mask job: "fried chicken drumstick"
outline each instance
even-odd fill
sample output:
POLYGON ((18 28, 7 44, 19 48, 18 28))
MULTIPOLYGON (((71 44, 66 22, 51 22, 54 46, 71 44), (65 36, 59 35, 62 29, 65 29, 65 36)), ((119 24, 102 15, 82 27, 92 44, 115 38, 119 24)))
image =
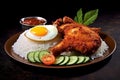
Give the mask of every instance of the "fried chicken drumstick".
POLYGON ((60 18, 53 22, 53 25, 56 25, 58 29, 59 33, 63 35, 63 40, 59 43, 53 47, 51 49, 50 47, 50 52, 56 56, 60 54, 61 52, 75 50, 75 51, 79 51, 81 53, 79 54, 88 55, 92 54, 100 47, 101 43, 101 39, 99 35, 100 28, 89 28, 89 27, 82 24, 77 23, 70 18, 66 16, 64 17, 62 18, 64 19, 60 18))

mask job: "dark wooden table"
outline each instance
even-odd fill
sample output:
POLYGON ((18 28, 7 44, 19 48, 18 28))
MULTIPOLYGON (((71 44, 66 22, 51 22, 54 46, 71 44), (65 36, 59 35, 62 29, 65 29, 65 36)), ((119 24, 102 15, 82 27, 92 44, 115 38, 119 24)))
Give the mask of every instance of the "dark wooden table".
POLYGON ((117 44, 117 48, 113 54, 114 55, 112 55, 106 59, 100 62, 89 66, 77 68, 67 69, 50 69, 38 68, 26 65, 22 63, 16 61, 11 58, 5 53, 4 49, 4 45, 5 41, 13 35, 22 30, 17 26, 17 27, 7 29, 3 31, 0 35, 0 80, 120 80, 120 13, 119 13, 115 12, 117 13, 112 13, 101 15, 98 18, 92 26, 102 27, 102 32, 104 32, 108 34, 114 38, 117 44))

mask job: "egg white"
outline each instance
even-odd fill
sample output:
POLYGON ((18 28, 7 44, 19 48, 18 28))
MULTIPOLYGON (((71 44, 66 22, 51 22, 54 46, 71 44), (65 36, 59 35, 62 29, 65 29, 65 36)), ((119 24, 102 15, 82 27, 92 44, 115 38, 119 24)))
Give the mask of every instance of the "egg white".
POLYGON ((58 30, 57 30, 56 26, 52 25, 42 25, 40 26, 45 27, 48 31, 46 35, 44 36, 37 36, 35 35, 30 32, 31 28, 27 31, 26 32, 25 34, 27 38, 31 39, 35 41, 46 41, 54 39, 58 34, 58 30))

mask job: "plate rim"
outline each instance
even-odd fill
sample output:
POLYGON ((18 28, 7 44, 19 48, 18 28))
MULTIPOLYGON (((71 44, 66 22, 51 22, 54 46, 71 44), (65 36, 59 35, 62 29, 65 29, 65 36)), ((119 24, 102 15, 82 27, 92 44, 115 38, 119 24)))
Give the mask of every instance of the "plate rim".
MULTIPOLYGON (((9 46, 6 46, 10 43, 11 39, 15 38, 13 37, 18 38, 20 34, 21 33, 23 32, 19 32, 13 35, 7 39, 4 45, 4 49, 8 56, 15 60, 16 61, 17 61, 24 64, 36 67, 47 68, 56 68, 54 69, 63 68, 69 68, 82 67, 94 64, 104 60, 105 59, 112 55, 116 49, 117 44, 116 43, 115 39, 111 36, 107 34, 104 32, 100 32, 101 35, 104 35, 108 37, 113 41, 114 45, 114 47, 112 51, 107 55, 102 57, 103 58, 99 57, 101 58, 97 60, 97 61, 85 63, 84 64, 80 64, 67 66, 66 65, 64 66, 59 66, 53 65, 49 66, 41 64, 36 64, 28 62, 27 60, 24 62, 17 59, 16 58, 16 57, 9 54, 13 54, 18 55, 14 53, 11 53, 9 52, 7 47, 9 46)), ((11 46, 11 50, 10 51, 12 50, 12 44, 11 46)), ((17 40, 13 41, 13 44, 15 41, 17 40)), ((22 59, 21 56, 20 58, 22 59)))

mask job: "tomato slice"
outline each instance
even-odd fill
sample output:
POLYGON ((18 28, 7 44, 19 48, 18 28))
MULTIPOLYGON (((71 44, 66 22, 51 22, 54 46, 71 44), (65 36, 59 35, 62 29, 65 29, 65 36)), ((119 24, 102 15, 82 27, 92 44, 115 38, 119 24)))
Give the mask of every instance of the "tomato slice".
POLYGON ((44 54, 46 55, 42 56, 41 61, 46 65, 50 65, 54 64, 55 60, 55 56, 52 54, 44 54))

